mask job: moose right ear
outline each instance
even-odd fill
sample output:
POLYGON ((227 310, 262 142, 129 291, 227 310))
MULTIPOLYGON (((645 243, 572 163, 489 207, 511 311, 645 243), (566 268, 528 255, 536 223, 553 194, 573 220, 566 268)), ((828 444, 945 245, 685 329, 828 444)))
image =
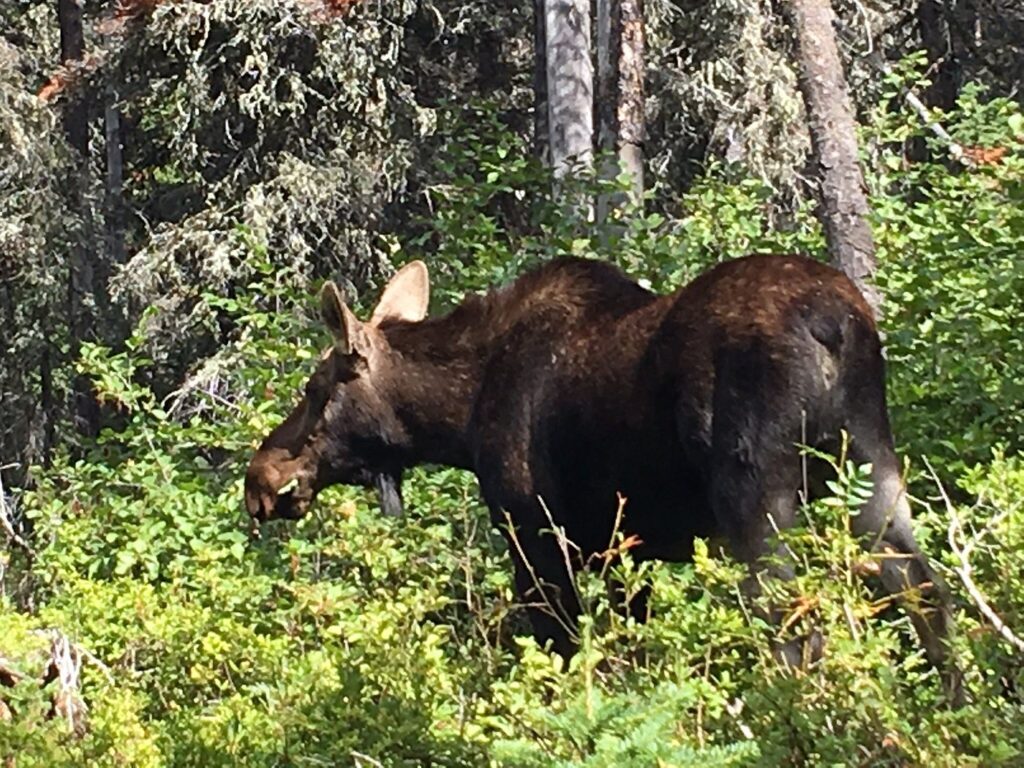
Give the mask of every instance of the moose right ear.
POLYGON ((429 303, 430 288, 428 270, 423 261, 415 260, 405 265, 395 273, 386 286, 369 322, 374 326, 386 319, 395 319, 410 322, 420 322, 426 317, 429 303))
POLYGON ((337 348, 342 354, 349 355, 361 345, 357 343, 362 335, 361 323, 349 309, 342 298, 339 290, 333 281, 328 281, 322 288, 320 295, 322 317, 335 339, 337 348))

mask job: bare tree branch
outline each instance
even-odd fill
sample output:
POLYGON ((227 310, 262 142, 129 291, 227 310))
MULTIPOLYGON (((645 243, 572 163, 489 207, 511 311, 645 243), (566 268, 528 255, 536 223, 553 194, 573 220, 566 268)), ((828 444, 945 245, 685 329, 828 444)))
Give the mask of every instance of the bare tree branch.
POLYGON ((970 554, 974 547, 1009 514, 1009 510, 1004 510, 989 520, 985 527, 970 540, 968 540, 956 510, 931 464, 925 458, 925 463, 931 476, 938 488, 950 518, 948 533, 948 541, 960 564, 954 569, 977 608, 1003 639, 1020 651, 1024 652, 1024 641, 1013 632, 991 606, 986 598, 974 581, 972 574, 973 569, 969 560, 970 554), (965 543, 960 545, 959 539, 965 543))
MULTIPOLYGON (((973 167, 977 164, 972 157, 964 151, 963 146, 952 137, 944 127, 935 120, 930 110, 911 88, 906 86, 902 88, 904 99, 917 115, 925 126, 941 141, 946 145, 951 156, 956 160, 967 166, 973 167)), ((892 75, 892 68, 882 57, 878 51, 872 51, 865 59, 874 66, 876 70, 886 75, 892 75)))

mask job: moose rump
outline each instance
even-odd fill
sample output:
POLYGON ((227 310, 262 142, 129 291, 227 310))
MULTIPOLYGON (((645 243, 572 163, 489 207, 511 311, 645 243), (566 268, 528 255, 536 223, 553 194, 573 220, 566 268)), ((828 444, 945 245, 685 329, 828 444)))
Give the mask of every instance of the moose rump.
POLYGON ((503 289, 468 299, 445 317, 427 318, 427 268, 417 261, 396 274, 369 323, 358 322, 329 283, 322 295, 325 319, 337 340, 310 381, 304 401, 255 456, 246 481, 250 512, 261 519, 295 511, 290 501, 280 510, 273 500, 292 472, 300 474, 304 510, 318 489, 333 482, 364 482, 380 476, 399 482, 403 468, 428 461, 473 469, 493 520, 509 537, 518 593, 527 605, 537 638, 567 656, 574 651, 573 626, 579 611, 569 571, 608 546, 618 511, 617 494, 628 498, 620 530, 639 539, 636 558, 687 559, 695 536, 722 536, 736 556, 752 565, 767 553, 774 529, 793 525, 801 481, 799 443, 834 451, 845 429, 854 459, 872 465, 874 495, 855 519, 856 531, 897 556, 882 558, 882 584, 894 595, 916 586, 936 610, 911 614, 930 661, 943 663, 949 619, 948 595, 915 542, 886 409, 884 362, 871 311, 848 278, 828 266, 797 256, 752 256, 721 263, 671 295, 652 294, 608 264, 576 258, 548 262, 503 289), (568 562, 555 537, 544 532, 553 525, 563 528, 582 556, 568 562))

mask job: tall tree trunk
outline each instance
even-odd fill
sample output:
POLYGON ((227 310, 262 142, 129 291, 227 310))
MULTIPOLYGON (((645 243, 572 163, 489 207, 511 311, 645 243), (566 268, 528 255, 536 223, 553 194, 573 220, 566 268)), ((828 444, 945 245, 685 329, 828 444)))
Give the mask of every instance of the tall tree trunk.
MULTIPOLYGON (((84 36, 82 10, 82 0, 58 0, 58 21, 60 32, 61 64, 67 66, 82 61, 84 54, 84 36)), ((70 95, 64 114, 64 126, 69 143, 85 158, 88 153, 88 139, 87 106, 82 98, 76 95, 70 95)))
POLYGON ((556 178, 562 178, 571 167, 590 167, 593 159, 593 68, 590 56, 590 0, 545 0, 545 26, 549 136, 551 162, 556 178))
POLYGON ((546 164, 550 164, 547 81, 547 49, 545 29, 545 0, 534 0, 534 68, 533 77, 534 99, 534 123, 533 148, 535 156, 546 164))
POLYGON ((820 198, 819 217, 822 222, 832 263, 853 279, 878 315, 881 299, 873 282, 876 265, 874 240, 867 217, 869 210, 862 173, 859 164, 855 121, 833 29, 834 14, 829 0, 786 0, 786 6, 796 38, 800 88, 807 112, 813 155, 820 177, 820 198))
POLYGON ((968 53, 968 46, 964 43, 965 29, 973 28, 976 20, 973 4, 969 2, 957 2, 955 10, 940 0, 920 0, 917 10, 918 27, 922 43, 928 55, 930 86, 924 93, 924 100, 927 105, 949 111, 955 106, 961 85, 963 65, 968 53), (958 17, 955 21, 953 18, 955 12, 958 17))
MULTIPOLYGON (((80 232, 78 241, 71 246, 68 273, 68 294, 67 313, 70 353, 75 356, 81 341, 95 334, 95 260, 91 257, 84 233, 80 232)), ((70 92, 64 112, 65 132, 70 145, 75 148, 80 170, 73 182, 71 193, 73 204, 82 215, 84 222, 88 219, 83 189, 88 169, 88 105, 80 95, 70 92)), ((80 62, 84 56, 83 0, 58 0, 57 6, 61 48, 61 64, 68 67, 80 62)), ((98 432, 99 412, 88 377, 76 376, 72 386, 73 410, 77 427, 82 434, 92 436, 98 432)), ((53 395, 51 350, 47 344, 40 367, 41 405, 46 432, 43 441, 48 461, 52 440, 56 401, 53 395)))
POLYGON ((125 258, 123 227, 123 156, 120 126, 120 117, 116 94, 112 88, 108 94, 104 117, 106 161, 105 211, 108 248, 108 266, 124 263, 125 258))
POLYGON ((124 235, 126 212, 123 193, 123 183, 124 167, 120 112, 115 87, 110 87, 107 92, 104 113, 104 136, 106 167, 104 206, 105 254, 97 263, 95 298, 99 323, 98 336, 110 342, 123 338, 129 330, 124 323, 124 319, 110 299, 109 292, 110 278, 114 270, 126 260, 124 235))
MULTIPOLYGON (((627 173, 631 180, 630 194, 636 204, 642 201, 644 187, 643 170, 643 146, 645 131, 644 88, 644 32, 642 0, 597 0, 598 42, 598 141, 600 148, 614 153, 614 160, 601 170, 604 178, 615 178, 621 172, 627 173)), ((620 197, 611 198, 603 195, 598 202, 598 221, 604 220, 611 207, 620 205, 625 201, 620 197)))

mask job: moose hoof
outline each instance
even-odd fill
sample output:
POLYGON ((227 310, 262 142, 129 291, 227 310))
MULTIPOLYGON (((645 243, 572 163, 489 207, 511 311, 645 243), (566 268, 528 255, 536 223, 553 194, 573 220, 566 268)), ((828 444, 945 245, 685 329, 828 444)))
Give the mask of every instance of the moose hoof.
POLYGON ((773 650, 773 654, 778 662, 787 668, 793 670, 806 670, 809 666, 822 658, 826 641, 820 630, 814 629, 807 635, 776 644, 773 650))

